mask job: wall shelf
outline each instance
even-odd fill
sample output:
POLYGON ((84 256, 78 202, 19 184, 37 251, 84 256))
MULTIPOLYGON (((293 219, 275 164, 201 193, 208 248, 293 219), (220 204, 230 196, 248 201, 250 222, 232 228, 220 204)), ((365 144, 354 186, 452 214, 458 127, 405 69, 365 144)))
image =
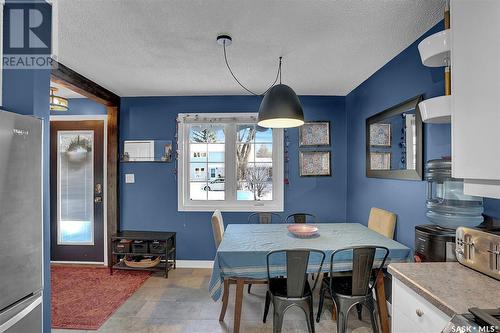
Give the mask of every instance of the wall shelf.
POLYGON ((419 103, 419 107, 423 123, 429 123, 440 124, 451 123, 451 95, 446 95, 428 99, 423 101, 419 103))
POLYGON ((451 28, 434 34, 426 38, 418 44, 418 48, 421 58, 423 65, 430 67, 441 67, 450 65, 450 42, 451 28))

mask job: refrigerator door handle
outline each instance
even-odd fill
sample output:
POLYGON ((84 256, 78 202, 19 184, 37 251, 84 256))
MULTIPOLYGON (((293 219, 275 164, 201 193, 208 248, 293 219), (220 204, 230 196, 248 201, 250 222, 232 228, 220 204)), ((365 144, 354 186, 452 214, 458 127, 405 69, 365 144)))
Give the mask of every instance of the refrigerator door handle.
POLYGON ((42 303, 42 297, 41 295, 37 298, 29 305, 21 311, 2 324, 0 324, 0 333, 3 333, 23 319, 25 317, 38 306, 42 303))

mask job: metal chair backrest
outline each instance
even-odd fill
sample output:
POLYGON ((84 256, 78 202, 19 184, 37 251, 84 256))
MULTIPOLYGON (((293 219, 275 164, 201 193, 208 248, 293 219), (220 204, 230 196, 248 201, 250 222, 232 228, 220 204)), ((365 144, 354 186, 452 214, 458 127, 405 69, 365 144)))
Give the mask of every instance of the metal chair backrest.
POLYGON ((314 223, 316 219, 315 215, 306 213, 295 213, 293 214, 292 214, 287 217, 285 222, 288 223, 314 223))
MULTIPOLYGON (((307 271, 309 264, 311 253, 318 253, 321 259, 319 263, 318 270, 313 273, 320 274, 325 258, 325 254, 323 251, 311 249, 289 249, 285 250, 277 250, 269 252, 266 256, 268 280, 271 280, 270 265, 270 257, 280 254, 284 254, 286 258, 287 295, 288 298, 300 298, 304 296, 305 287, 307 280, 307 271)), ((314 290, 318 279, 315 279, 314 285, 311 289, 314 290)))
MULTIPOLYGON (((373 272, 375 278, 384 266, 389 252, 389 248, 378 246, 357 246, 355 247, 349 247, 337 250, 332 253, 330 264, 330 276, 334 276, 334 272, 333 270, 335 258, 337 256, 350 252, 352 253, 352 260, 353 264, 352 269, 352 287, 351 296, 365 296, 373 289, 374 283, 370 284, 373 272), (384 254, 379 266, 374 270, 374 265, 377 249, 384 254)), ((332 279, 330 279, 330 288, 332 288, 332 279)))
POLYGON ((271 212, 256 212, 258 213, 253 213, 248 216, 248 223, 253 224, 272 224, 273 222, 278 223, 283 223, 283 220, 280 214, 271 212))

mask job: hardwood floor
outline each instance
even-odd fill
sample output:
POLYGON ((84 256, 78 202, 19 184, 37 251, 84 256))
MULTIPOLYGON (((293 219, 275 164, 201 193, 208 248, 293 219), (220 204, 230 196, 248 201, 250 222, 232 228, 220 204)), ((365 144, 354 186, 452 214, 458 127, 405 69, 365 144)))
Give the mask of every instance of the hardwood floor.
MULTIPOLYGON (((152 333, 209 333, 232 332, 232 318, 234 306, 235 285, 231 286, 228 309, 223 324, 218 321, 221 306, 221 302, 214 302, 210 297, 207 289, 211 271, 207 269, 177 269, 170 272, 168 279, 164 279, 161 275, 155 275, 148 279, 140 289, 117 310, 98 331, 65 330, 53 329, 52 333, 72 333, 93 332, 102 333, 117 332, 152 333)), ((266 285, 253 285, 252 294, 248 295, 245 288, 241 325, 241 333, 259 333, 272 332, 272 316, 269 316, 266 325, 262 321, 266 285)), ((297 332, 307 332, 304 314, 298 309, 292 308, 286 313, 282 332, 288 333, 297 332)), ((336 323, 331 320, 331 302, 326 301, 320 324, 316 324, 316 332, 323 333, 336 333, 336 323)), ((358 333, 364 333, 371 332, 369 318, 365 317, 362 322, 358 320, 355 311, 349 314, 349 332, 358 333)), ((317 308, 318 297, 315 297, 315 312, 317 308)))

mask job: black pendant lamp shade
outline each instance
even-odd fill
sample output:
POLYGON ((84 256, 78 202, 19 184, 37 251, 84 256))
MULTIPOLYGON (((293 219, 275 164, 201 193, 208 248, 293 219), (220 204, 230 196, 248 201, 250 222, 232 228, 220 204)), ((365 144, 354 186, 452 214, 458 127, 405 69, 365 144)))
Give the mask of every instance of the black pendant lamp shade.
POLYGON ((271 128, 288 128, 300 126, 304 124, 304 117, 303 110, 298 97, 294 91, 289 86, 280 83, 280 84, 274 86, 267 91, 260 105, 258 116, 258 125, 262 127, 271 128))

